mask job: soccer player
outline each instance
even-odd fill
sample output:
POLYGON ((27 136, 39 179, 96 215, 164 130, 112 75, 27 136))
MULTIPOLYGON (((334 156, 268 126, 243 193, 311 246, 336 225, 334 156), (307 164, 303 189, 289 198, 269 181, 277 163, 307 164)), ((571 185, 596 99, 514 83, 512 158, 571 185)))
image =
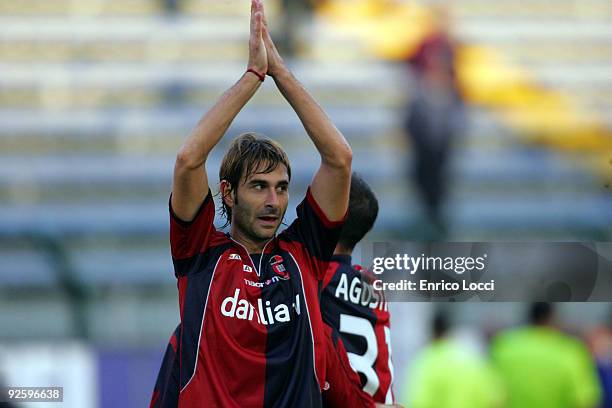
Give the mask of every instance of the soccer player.
POLYGON ((288 70, 273 44, 264 21, 264 10, 260 0, 252 0, 248 70, 202 118, 177 154, 170 203, 170 243, 175 272, 178 280, 181 326, 179 342, 180 387, 178 407, 251 407, 268 406, 291 407, 316 407, 321 405, 321 393, 326 377, 325 332, 319 306, 318 291, 339 236, 348 205, 352 152, 344 137, 335 127, 321 108, 288 70), (216 230, 213 224, 215 209, 205 170, 206 159, 239 112, 259 88, 266 74, 273 78, 278 88, 297 114, 320 155, 321 162, 304 199, 298 207, 296 220, 281 234, 275 235, 287 208, 291 168, 287 156, 276 142, 247 133, 234 140, 222 161, 219 173, 221 206, 231 225, 229 235, 216 230))
MULTIPOLYGON (((326 329, 334 334, 327 338, 328 345, 327 350, 329 358, 326 363, 326 380, 330 385, 330 390, 323 393, 325 406, 372 406, 372 395, 375 401, 381 404, 393 402, 391 384, 393 375, 390 355, 389 336, 389 313, 383 298, 378 302, 373 302, 373 296, 382 296, 371 291, 360 267, 351 265, 350 255, 355 246, 373 226, 378 212, 378 203, 376 197, 363 179, 358 174, 352 173, 348 215, 331 263, 327 270, 321 304, 323 316, 327 323, 334 326, 334 330, 326 329), (352 302, 355 298, 357 292, 366 294, 363 298, 365 304, 352 302), (358 377, 352 370, 348 358, 359 373, 358 377), (351 351, 348 357, 343 341, 347 343, 351 351), (353 381, 358 387, 351 386, 347 381, 353 381), (362 326, 356 325, 350 322, 360 322, 362 326), (340 320, 344 323, 340 332, 340 320), (349 286, 353 288, 349 297, 349 286), (363 387, 366 395, 359 390, 363 387), (375 388, 372 384, 379 384, 375 388)), ((178 393, 178 364, 175 338, 171 337, 155 387, 151 408, 176 408, 178 393), (169 374, 167 370, 173 370, 175 374, 169 374)))
POLYGON ((513 408, 545 408, 570 407, 591 408, 600 406, 601 396, 601 386, 598 380, 594 361, 587 348, 580 340, 562 332, 557 326, 553 304, 537 302, 531 305, 529 312, 530 324, 523 327, 505 330, 495 336, 491 344, 491 354, 492 360, 507 390, 508 399, 506 407, 513 408))
POLYGON ((353 266, 351 257, 354 248, 372 228, 378 213, 378 200, 366 182, 358 174, 352 173, 348 214, 331 262, 325 275, 321 300, 321 309, 325 323, 331 326, 343 341, 352 367, 359 373, 360 387, 378 403, 392 404, 394 399, 392 391, 393 371, 391 360, 390 333, 390 315, 383 294, 373 290, 366 272, 358 265, 353 266))
POLYGON ((447 312, 441 310, 435 314, 431 322, 432 334, 431 342, 415 356, 410 374, 406 377, 403 396, 405 405, 414 408, 498 408, 505 407, 503 388, 498 377, 483 357, 451 337, 452 322, 447 312))

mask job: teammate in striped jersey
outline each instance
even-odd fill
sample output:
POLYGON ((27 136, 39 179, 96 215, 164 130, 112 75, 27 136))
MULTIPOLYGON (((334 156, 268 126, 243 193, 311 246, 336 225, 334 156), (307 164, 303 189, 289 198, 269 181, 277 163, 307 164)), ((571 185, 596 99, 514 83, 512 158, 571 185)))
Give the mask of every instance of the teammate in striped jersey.
POLYGON ((351 256, 354 248, 373 226, 378 214, 378 200, 365 181, 358 174, 353 173, 351 181, 348 215, 332 260, 325 275, 321 300, 321 309, 325 323, 331 326, 344 342, 352 367, 359 373, 362 390, 374 398, 376 403, 393 404, 394 400, 392 388, 393 376, 393 368, 391 360, 390 329, 390 315, 383 293, 374 290, 370 284, 371 280, 368 272, 358 265, 352 265, 351 256))

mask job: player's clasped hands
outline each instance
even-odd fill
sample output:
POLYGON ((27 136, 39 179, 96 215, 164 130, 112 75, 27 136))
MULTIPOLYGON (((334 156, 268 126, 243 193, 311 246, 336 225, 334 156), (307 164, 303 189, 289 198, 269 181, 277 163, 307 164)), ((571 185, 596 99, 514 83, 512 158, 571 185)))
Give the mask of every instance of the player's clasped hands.
POLYGON ((249 41, 249 56, 248 69, 252 69, 262 75, 269 75, 274 77, 282 72, 285 68, 284 62, 271 38, 262 0, 251 0, 250 40, 249 41))
POLYGON ((249 50, 249 59, 247 68, 255 71, 261 75, 265 75, 268 71, 268 59, 265 44, 264 46, 263 36, 264 18, 263 3, 259 0, 251 0, 251 7, 250 29, 249 50))

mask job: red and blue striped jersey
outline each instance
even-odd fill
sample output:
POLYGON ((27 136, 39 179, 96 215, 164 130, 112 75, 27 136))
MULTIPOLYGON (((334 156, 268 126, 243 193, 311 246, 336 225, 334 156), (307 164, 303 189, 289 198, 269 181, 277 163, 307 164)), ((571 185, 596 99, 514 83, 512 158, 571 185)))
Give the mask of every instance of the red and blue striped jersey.
POLYGON ((321 305, 324 322, 333 328, 335 332, 343 341, 352 367, 359 375, 360 384, 364 392, 372 396, 376 403, 393 404, 394 399, 392 390, 393 370, 391 359, 390 332, 390 316, 384 294, 373 289, 370 283, 372 281, 362 267, 351 265, 351 257, 347 255, 334 255, 324 278, 321 305))
MULTIPOLYGON (((342 340, 337 337, 331 327, 325 325, 326 357, 326 377, 323 389, 323 407, 334 407, 371 408, 375 405, 373 399, 367 394, 361 391, 358 374, 351 367, 342 340)), ((153 393, 149 408, 178 408, 179 383, 178 338, 180 334, 180 324, 175 330, 171 337, 164 355, 153 393)))
POLYGON ((228 235, 217 231, 213 224, 215 209, 210 191, 193 221, 186 223, 177 218, 170 207, 170 243, 175 272, 178 281, 181 327, 178 342, 179 384, 179 407, 320 407, 322 402, 321 391, 324 387, 326 376, 326 338, 319 303, 320 287, 339 236, 342 223, 327 220, 309 190, 297 210, 297 218, 287 229, 267 243, 255 262, 246 249, 228 235))
POLYGON ((149 408, 178 408, 178 403, 180 367, 178 357, 178 344, 180 336, 180 323, 171 336, 164 354, 153 392, 149 408))

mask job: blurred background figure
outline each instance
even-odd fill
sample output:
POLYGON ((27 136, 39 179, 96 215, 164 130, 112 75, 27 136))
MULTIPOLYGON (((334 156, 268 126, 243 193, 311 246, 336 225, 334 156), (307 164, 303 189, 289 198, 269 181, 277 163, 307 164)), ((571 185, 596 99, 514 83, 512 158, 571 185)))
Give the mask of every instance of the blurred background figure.
POLYGON ((508 394, 508 408, 594 408, 598 406, 601 396, 601 391, 594 362, 584 343, 561 332, 556 326, 553 304, 548 303, 534 303, 529 309, 529 325, 521 328, 503 331, 493 339, 491 347, 492 360, 501 377, 508 394))
POLYGON ((431 343, 417 354, 402 391, 404 398, 402 402, 407 408, 489 408, 502 407, 503 399, 503 391, 494 373, 483 358, 451 336, 451 324, 448 313, 439 310, 433 318, 431 327, 432 335, 431 343))
POLYGON ((322 5, 326 0, 281 0, 280 20, 280 30, 275 37, 277 38, 276 42, 280 53, 288 58, 293 58, 308 45, 308 41, 303 38, 308 35, 312 22, 313 14, 315 7, 322 5))
POLYGON ((415 53, 407 61, 414 75, 413 94, 406 109, 405 131, 410 140, 414 155, 413 160, 412 177, 425 210, 427 228, 433 232, 432 238, 443 239, 446 235, 447 225, 444 219, 443 208, 447 194, 448 186, 450 182, 448 164, 453 148, 457 143, 456 138, 464 131, 465 112, 457 78, 456 57, 456 44, 450 33, 450 10, 441 3, 434 8, 434 21, 432 30, 419 44, 415 53))
POLYGON ((173 15, 179 12, 180 12, 181 6, 181 0, 159 0, 157 1, 161 1, 163 7, 165 11, 168 15, 173 15))
POLYGON ((612 310, 609 310, 607 319, 600 325, 594 328, 588 335, 588 345, 594 357, 602 388, 602 399, 601 408, 612 408, 612 310))

